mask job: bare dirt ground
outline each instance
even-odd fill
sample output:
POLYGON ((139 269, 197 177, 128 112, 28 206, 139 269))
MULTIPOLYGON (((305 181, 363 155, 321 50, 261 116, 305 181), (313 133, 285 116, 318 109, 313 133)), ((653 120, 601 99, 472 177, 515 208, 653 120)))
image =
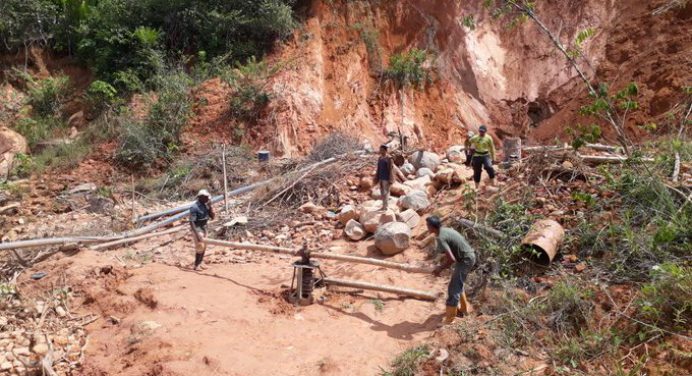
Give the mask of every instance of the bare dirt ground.
MULTIPOLYGON (((189 375, 195 373, 207 375, 372 375, 387 367, 393 357, 431 335, 441 318, 442 302, 432 303, 369 292, 352 295, 344 288, 318 292, 318 303, 305 307, 295 307, 287 302, 282 295, 290 281, 292 273, 291 258, 272 255, 250 255, 243 251, 227 251, 213 246, 207 256, 212 263, 207 271, 196 272, 177 266, 179 260, 185 263, 191 261, 192 253, 188 239, 182 239, 157 252, 150 261, 147 254, 136 252, 152 248, 155 244, 143 242, 132 248, 100 253, 85 251, 53 263, 36 265, 35 270, 48 271, 53 279, 64 273, 77 293, 83 313, 99 313, 101 318, 88 326, 89 339, 83 368, 78 375, 189 375)), ((326 263, 322 267, 327 275, 442 292, 446 286, 445 278, 387 270, 372 266, 337 265, 326 263)), ((366 255, 371 242, 345 244, 339 241, 343 253, 366 255)), ((426 252, 413 249, 393 259, 400 261, 424 260, 426 252)), ((20 288, 45 286, 51 283, 51 277, 37 282, 23 277, 20 288)))

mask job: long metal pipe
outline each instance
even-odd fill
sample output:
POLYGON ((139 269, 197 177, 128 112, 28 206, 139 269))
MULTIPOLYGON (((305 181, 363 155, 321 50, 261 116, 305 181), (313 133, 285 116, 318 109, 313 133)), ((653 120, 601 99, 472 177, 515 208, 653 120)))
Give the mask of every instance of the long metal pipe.
MULTIPOLYGON (((312 252, 309 254, 310 258, 335 260, 340 261, 372 265, 415 273, 431 273, 433 268, 400 263, 370 258, 346 255, 333 254, 329 253, 312 252)), ((247 243, 241 243, 212 239, 206 239, 202 241, 209 245, 215 245, 240 249, 269 252, 294 256, 300 256, 300 251, 295 249, 266 245, 262 245, 247 243)))
POLYGON ((382 285, 359 281, 347 280, 332 278, 324 278, 323 281, 328 285, 332 285, 349 287, 365 289, 385 292, 412 297, 425 300, 433 301, 437 299, 440 294, 432 292, 399 287, 386 285, 382 285))

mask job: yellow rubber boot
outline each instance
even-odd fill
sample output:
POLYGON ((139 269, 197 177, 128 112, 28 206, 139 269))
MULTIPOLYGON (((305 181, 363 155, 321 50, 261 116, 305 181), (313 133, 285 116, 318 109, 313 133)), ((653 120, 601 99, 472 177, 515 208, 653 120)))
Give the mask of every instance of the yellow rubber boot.
POLYGON ((445 317, 443 321, 444 326, 445 325, 452 324, 454 321, 456 317, 457 313, 457 307, 451 306, 446 306, 445 317))
POLYGON ((471 313, 474 311, 473 307, 469 302, 466 296, 465 292, 462 292, 459 303, 459 307, 458 310, 462 313, 466 315, 471 313))

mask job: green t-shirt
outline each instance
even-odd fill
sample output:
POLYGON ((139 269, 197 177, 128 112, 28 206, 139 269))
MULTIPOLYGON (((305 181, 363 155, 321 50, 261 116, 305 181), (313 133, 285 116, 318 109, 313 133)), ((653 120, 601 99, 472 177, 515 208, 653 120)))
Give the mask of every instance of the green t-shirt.
POLYGON ((465 264, 474 265, 476 260, 475 251, 461 234, 450 228, 442 227, 437 238, 437 251, 441 253, 446 253, 447 250, 450 250, 456 261, 465 264))
POLYGON ((474 150, 475 148, 475 155, 483 155, 490 154, 491 159, 495 161, 495 149, 493 139, 487 134, 483 136, 478 135, 471 138, 469 142, 474 150))

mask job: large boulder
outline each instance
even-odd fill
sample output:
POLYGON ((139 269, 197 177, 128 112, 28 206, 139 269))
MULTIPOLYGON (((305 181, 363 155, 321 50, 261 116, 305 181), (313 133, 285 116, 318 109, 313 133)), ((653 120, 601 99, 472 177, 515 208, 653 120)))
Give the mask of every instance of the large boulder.
POLYGON ((347 237, 349 239, 354 241, 358 241, 364 239, 367 234, 364 228, 357 220, 351 219, 346 224, 344 229, 344 233, 347 237))
POLYGON ((397 220, 400 222, 406 223, 411 229, 415 228, 420 222, 421 217, 414 209, 408 209, 398 214, 397 215, 397 220))
POLYGON ((15 157, 18 154, 23 153, 27 153, 28 149, 27 143, 24 137, 18 133, 6 127, 0 127, 0 182, 4 182, 9 174, 15 157))
POLYGON ((431 152, 423 151, 419 151, 414 153, 413 153, 409 159, 411 163, 417 170, 421 168, 427 168, 434 172, 440 164, 440 159, 437 154, 431 152))
POLYGON ((430 206, 431 204, 425 191, 413 191, 408 194, 404 196, 399 199, 399 205, 404 209, 412 209, 418 212, 423 210, 430 206))
POLYGON ((398 222, 392 222, 380 226, 375 234, 375 246, 385 255, 395 255, 407 249, 410 244, 411 234, 411 230, 406 223, 398 222))
POLYGON ((411 163, 407 162, 400 167, 399 168, 401 172, 405 175, 411 175, 415 173, 416 171, 415 167, 411 164, 411 163))
POLYGON ((453 163, 464 162, 465 160, 465 152, 464 154, 465 147, 461 145, 455 145, 450 147, 449 147, 446 152, 446 157, 449 162, 455 162, 453 163))
POLYGON ((365 192, 373 188, 373 181, 372 177, 364 176, 360 178, 358 186, 361 191, 365 192))
POLYGON ((426 175, 422 177, 404 182, 404 185, 411 188, 413 190, 425 191, 425 187, 430 184, 431 184, 432 180, 431 177, 426 175))
POLYGON ((434 172, 430 169, 425 167, 421 168, 416 172, 417 179, 425 176, 433 177, 434 176, 434 172))
POLYGON ((437 184, 441 186, 446 185, 457 185, 462 183, 466 179, 472 176, 472 171, 464 166, 456 164, 451 163, 444 166, 434 175, 433 179, 437 184))
POLYGON ((337 215, 337 219, 341 224, 345 225, 351 220, 357 220, 359 216, 359 214, 355 207, 351 205, 346 205, 342 207, 340 211, 337 215))
POLYGON ((380 209, 368 211, 361 209, 361 212, 359 220, 360 223, 368 233, 373 233, 382 225, 387 223, 396 221, 396 212, 391 209, 385 211, 380 209))
POLYGON ((390 191, 391 195, 397 197, 402 196, 406 194, 412 190, 412 188, 401 183, 395 183, 391 185, 390 191))

